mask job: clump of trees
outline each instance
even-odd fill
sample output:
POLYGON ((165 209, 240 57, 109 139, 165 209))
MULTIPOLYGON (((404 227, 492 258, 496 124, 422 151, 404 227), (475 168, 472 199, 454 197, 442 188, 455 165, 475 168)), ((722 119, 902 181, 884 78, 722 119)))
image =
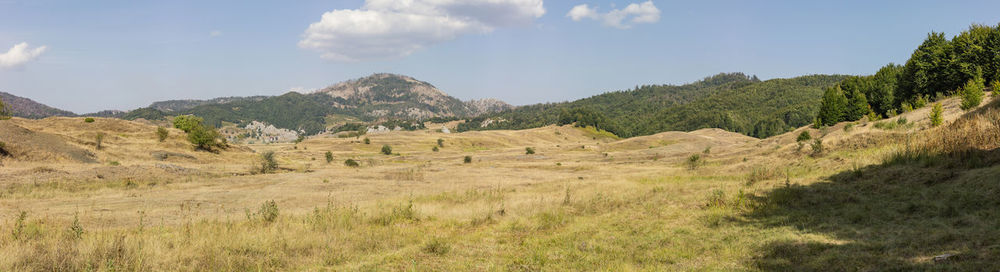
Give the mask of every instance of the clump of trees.
POLYGON ((904 66, 890 64, 880 69, 875 75, 846 78, 835 87, 827 89, 824 94, 817 117, 822 125, 830 125, 843 121, 854 121, 860 119, 866 114, 874 116, 888 116, 898 112, 906 112, 925 106, 929 100, 942 98, 953 95, 962 97, 962 109, 967 110, 980 106, 984 94, 985 82, 996 82, 1000 81, 1000 52, 1000 26, 972 25, 965 31, 949 40, 943 33, 932 32, 912 54, 904 66))
POLYGON ((208 151, 214 151, 220 148, 224 148, 228 145, 215 128, 203 125, 204 119, 191 115, 182 115, 174 118, 173 123, 175 128, 180 129, 188 134, 187 139, 194 145, 196 149, 208 151))

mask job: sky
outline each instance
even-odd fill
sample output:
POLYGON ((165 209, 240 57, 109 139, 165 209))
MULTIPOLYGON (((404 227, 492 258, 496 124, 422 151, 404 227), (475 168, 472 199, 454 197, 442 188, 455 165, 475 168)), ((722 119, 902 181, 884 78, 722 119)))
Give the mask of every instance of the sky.
POLYGON ((566 101, 647 84, 684 84, 723 72, 742 72, 766 79, 815 74, 871 74, 886 63, 904 63, 930 31, 945 32, 950 38, 974 23, 993 25, 1000 23, 1000 1, 676 1, 430 0, 278 1, 0 0, 0 90, 32 99, 51 106, 80 113, 111 109, 128 110, 171 99, 204 99, 227 96, 277 95, 290 91, 306 92, 346 80, 383 72, 408 75, 427 82, 460 99, 497 98, 516 105, 566 101))

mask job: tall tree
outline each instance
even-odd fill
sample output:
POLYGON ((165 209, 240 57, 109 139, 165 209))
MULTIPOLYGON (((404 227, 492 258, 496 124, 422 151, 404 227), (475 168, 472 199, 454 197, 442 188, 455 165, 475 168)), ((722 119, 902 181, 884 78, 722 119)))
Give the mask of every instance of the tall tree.
POLYGON ((848 103, 846 109, 844 113, 844 117, 843 121, 853 121, 858 120, 865 116, 870 110, 869 104, 867 99, 864 93, 857 89, 850 91, 850 96, 848 99, 848 103))
POLYGON ((821 124, 826 125, 833 125, 840 121, 844 118, 844 114, 848 101, 840 86, 834 86, 825 90, 817 116, 819 119, 821 124))

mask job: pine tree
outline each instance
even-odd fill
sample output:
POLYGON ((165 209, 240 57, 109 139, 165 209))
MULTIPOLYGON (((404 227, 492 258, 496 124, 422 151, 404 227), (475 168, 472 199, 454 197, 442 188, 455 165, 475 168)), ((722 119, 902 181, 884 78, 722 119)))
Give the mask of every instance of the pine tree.
POLYGON ((937 126, 941 125, 943 122, 943 109, 941 104, 939 103, 935 103, 929 116, 931 121, 932 126, 936 127, 937 126))
POLYGON ((959 94, 962 98, 961 107, 962 110, 969 110, 978 106, 981 104, 984 94, 984 86, 983 80, 981 76, 977 76, 976 78, 970 80, 959 90, 959 94))
POLYGON ((820 123, 824 125, 832 125, 843 120, 845 115, 845 110, 848 102, 839 85, 831 88, 827 88, 823 96, 818 116, 820 123))
POLYGON ((856 89, 851 92, 851 94, 847 108, 847 109, 844 115, 845 121, 853 121, 858 120, 864 117, 870 110, 869 104, 865 94, 860 91, 856 89))

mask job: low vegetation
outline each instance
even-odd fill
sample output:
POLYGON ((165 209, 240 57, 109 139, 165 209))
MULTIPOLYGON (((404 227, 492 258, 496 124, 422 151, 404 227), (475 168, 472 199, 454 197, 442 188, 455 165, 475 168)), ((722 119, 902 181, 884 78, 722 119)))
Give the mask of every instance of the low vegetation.
POLYGON ((169 132, 166 128, 162 127, 157 127, 156 135, 159 142, 164 142, 167 138, 169 136, 169 132))

